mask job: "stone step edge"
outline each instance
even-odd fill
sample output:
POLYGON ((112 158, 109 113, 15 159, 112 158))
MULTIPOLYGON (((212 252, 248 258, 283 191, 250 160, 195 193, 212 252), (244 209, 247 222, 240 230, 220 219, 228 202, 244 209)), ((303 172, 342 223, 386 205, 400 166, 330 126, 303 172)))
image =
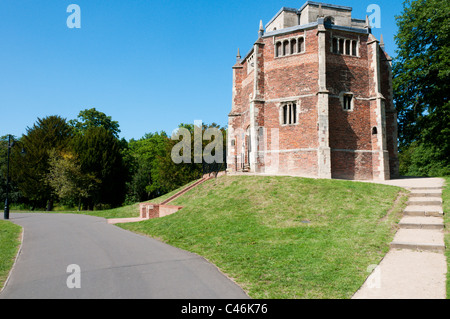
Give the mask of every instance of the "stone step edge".
POLYGON ((439 211, 409 211, 405 210, 403 213, 404 216, 411 216, 418 217, 422 216, 439 217, 443 217, 444 215, 444 213, 439 211))
POLYGON ((392 250, 393 249, 405 249, 419 251, 428 251, 441 252, 445 252, 445 248, 446 248, 444 244, 436 244, 424 243, 402 242, 391 242, 390 246, 392 250))
POLYGON ((415 197, 419 197, 436 198, 441 198, 442 196, 442 194, 438 193, 410 193, 409 196, 410 198, 415 197))
POLYGON ((438 201, 442 203, 442 197, 431 197, 429 196, 425 197, 413 196, 409 198, 409 200, 418 201, 424 201, 428 202, 433 201, 438 201))
POLYGON ((430 224, 422 223, 417 223, 401 222, 398 224, 401 229, 415 229, 434 230, 443 230, 445 227, 443 223, 430 224))
POLYGON ((407 203, 407 205, 416 206, 442 206, 442 201, 436 201, 438 200, 432 201, 413 201, 409 200, 407 203))

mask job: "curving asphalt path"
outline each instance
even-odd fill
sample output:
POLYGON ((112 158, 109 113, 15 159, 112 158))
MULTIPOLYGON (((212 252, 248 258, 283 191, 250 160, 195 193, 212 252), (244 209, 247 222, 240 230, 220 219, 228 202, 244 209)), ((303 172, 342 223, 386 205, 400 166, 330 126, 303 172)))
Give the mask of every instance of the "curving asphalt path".
POLYGON ((0 299, 18 298, 63 299, 197 299, 243 299, 248 297, 243 290, 202 257, 173 247, 153 239, 136 234, 108 224, 105 219, 90 216, 71 214, 14 213, 10 215, 10 220, 24 228, 24 238, 21 251, 5 288, 0 294, 0 299), (74 277, 75 272, 68 272, 68 265, 78 264, 81 271, 78 276, 81 288, 68 288, 67 280, 74 277))

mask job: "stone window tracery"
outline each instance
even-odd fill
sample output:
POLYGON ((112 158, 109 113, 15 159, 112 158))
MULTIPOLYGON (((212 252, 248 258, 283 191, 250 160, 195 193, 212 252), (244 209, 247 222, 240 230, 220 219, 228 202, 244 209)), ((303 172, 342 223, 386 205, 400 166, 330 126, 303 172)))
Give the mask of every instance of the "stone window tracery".
POLYGON ((284 125, 293 125, 297 124, 297 103, 293 102, 286 102, 288 103, 283 103, 281 106, 281 124, 284 125))
POLYGON ((331 44, 331 52, 337 54, 353 56, 358 56, 358 41, 356 40, 343 38, 341 37, 332 37, 331 44))
POLYGON ((303 36, 299 36, 301 37, 295 37, 287 39, 277 41, 275 44, 275 57, 281 57, 293 55, 298 54, 305 52, 305 41, 303 36))

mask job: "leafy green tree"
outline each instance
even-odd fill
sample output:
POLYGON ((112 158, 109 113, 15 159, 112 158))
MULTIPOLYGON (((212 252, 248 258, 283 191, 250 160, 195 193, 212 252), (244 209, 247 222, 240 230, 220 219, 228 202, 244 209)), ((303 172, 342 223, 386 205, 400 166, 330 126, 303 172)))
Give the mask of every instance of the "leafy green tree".
POLYGON ((19 186, 20 191, 33 203, 33 207, 41 207, 47 204, 47 210, 52 210, 54 201, 56 198, 52 191, 52 187, 48 184, 49 164, 49 158, 51 150, 62 151, 68 147, 73 136, 71 128, 65 120, 59 116, 49 116, 42 119, 38 118, 37 122, 30 128, 27 128, 27 132, 19 141, 26 152, 26 154, 22 156, 18 147, 13 148, 11 164, 12 173, 19 186))
POLYGON ((77 119, 69 121, 69 124, 74 127, 77 132, 86 132, 89 128, 94 127, 102 127, 113 134, 118 139, 120 131, 118 122, 112 120, 111 116, 108 116, 104 113, 99 111, 94 108, 90 109, 86 109, 80 112, 77 119))
POLYGON ((48 176, 48 184, 52 187, 55 194, 62 200, 70 204, 77 204, 79 212, 81 209, 82 200, 88 198, 92 192, 98 189, 100 182, 93 174, 84 174, 81 169, 81 165, 75 155, 70 152, 58 152, 53 150, 50 154, 49 162, 50 168, 48 176))
POLYGON ((72 147, 80 162, 81 168, 83 174, 90 174, 101 182, 100 187, 91 191, 85 203, 89 209, 93 209, 95 205, 106 204, 113 206, 117 206, 123 203, 125 195, 125 186, 127 171, 123 159, 122 150, 123 144, 113 133, 102 126, 97 127, 90 127, 82 134, 78 134, 74 137, 72 147))
POLYGON ((159 133, 149 133, 139 140, 131 140, 129 143, 128 153, 131 160, 130 171, 131 179, 127 186, 127 202, 132 203, 140 201, 145 201, 158 196, 163 192, 157 187, 153 185, 156 181, 155 171, 157 163, 157 157, 165 155, 167 142, 170 140, 165 132, 159 133))
POLYGON ((180 141, 169 138, 165 132, 147 134, 141 139, 137 141, 133 140, 129 141, 129 146, 126 157, 129 158, 131 179, 127 186, 127 203, 131 203, 139 201, 145 201, 160 196, 177 188, 193 180, 200 178, 203 174, 211 171, 225 168, 225 165, 208 164, 204 162, 195 163, 194 158, 196 155, 201 157, 203 149, 212 142, 209 140, 203 140, 204 133, 209 128, 216 128, 221 130, 223 138, 223 145, 226 145, 226 132, 224 128, 220 128, 217 124, 204 125, 200 128, 201 132, 201 143, 200 147, 194 147, 194 137, 196 127, 192 124, 185 124, 181 123, 179 127, 187 130, 190 141, 190 153, 188 157, 191 163, 175 163, 172 158, 172 151, 174 147, 180 141))
POLYGON ((439 175, 450 174, 450 133, 450 103, 449 99, 450 85, 450 7, 439 0, 406 0, 404 6, 402 14, 396 18, 399 31, 395 38, 398 46, 397 56, 393 66, 394 79, 393 83, 395 104, 398 112, 399 128, 399 151, 409 153, 413 150, 420 153, 415 156, 402 156, 400 158, 408 161, 408 169, 403 162, 403 173, 425 176, 435 174, 439 175))
POLYGON ((157 157, 155 167, 153 174, 155 182, 150 187, 157 188, 164 192, 169 192, 188 183, 193 180, 200 178, 204 174, 225 169, 226 164, 206 163, 202 155, 206 148, 212 141, 203 138, 208 128, 215 128, 221 131, 222 134, 223 152, 222 156, 225 163, 226 137, 226 130, 215 123, 209 125, 203 124, 201 128, 201 147, 195 147, 195 133, 196 127, 191 124, 182 124, 178 127, 187 129, 190 133, 191 145, 190 163, 174 163, 172 156, 172 149, 179 141, 170 139, 167 143, 165 151, 162 155, 157 157), (198 156, 202 159, 200 163, 196 163, 194 158, 198 156))

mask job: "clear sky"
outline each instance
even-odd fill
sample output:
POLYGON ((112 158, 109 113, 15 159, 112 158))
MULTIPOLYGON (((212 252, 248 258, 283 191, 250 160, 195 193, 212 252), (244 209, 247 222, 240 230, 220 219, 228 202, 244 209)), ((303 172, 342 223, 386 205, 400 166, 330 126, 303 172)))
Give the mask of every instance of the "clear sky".
MULTIPOLYGON (((60 115, 68 120, 76 118, 81 110, 94 107, 120 123, 121 137, 139 139, 146 133, 164 130, 169 134, 181 123, 192 123, 196 120, 227 126, 227 116, 231 109, 232 70, 238 47, 244 57, 257 38, 260 19, 265 24, 283 7, 300 8, 307 0, 204 0, 198 1, 124 0, 0 0, 0 136, 11 134, 19 137, 40 118, 51 115, 60 115), (77 4, 81 10, 81 29, 68 28, 66 22, 71 13, 65 12, 70 4, 77 4)), ((394 57, 396 49, 394 39, 397 29, 394 17, 402 12, 402 0, 332 0, 323 2, 353 7, 352 18, 365 19, 369 4, 377 4, 381 10, 381 28, 372 30, 377 39, 383 34, 387 52, 394 57)))

